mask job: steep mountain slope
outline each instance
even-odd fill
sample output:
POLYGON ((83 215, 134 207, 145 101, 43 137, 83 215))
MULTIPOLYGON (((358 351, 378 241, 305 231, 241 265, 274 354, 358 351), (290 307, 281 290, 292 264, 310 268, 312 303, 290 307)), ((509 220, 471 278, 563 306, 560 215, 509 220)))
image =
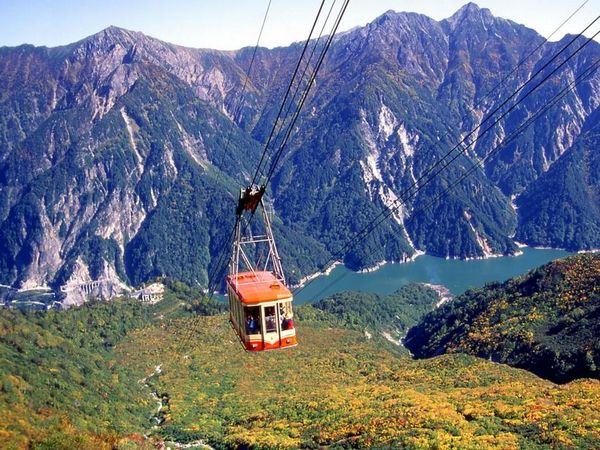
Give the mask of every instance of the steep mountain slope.
POLYGON ((410 330, 405 341, 406 346, 418 357, 429 357, 446 353, 464 352, 527 369, 543 377, 559 382, 585 377, 600 378, 600 354, 600 315, 600 254, 587 254, 571 257, 550 263, 522 277, 481 289, 469 291, 441 308, 427 315, 422 322, 410 330))
MULTIPOLYGON (((441 26, 425 16, 389 12, 359 32, 342 36, 332 54, 323 83, 313 99, 314 110, 305 115, 304 122, 309 128, 306 135, 300 135, 297 150, 291 150, 274 188, 282 208, 298 210, 293 220, 309 220, 308 230, 330 234, 342 243, 361 225, 411 187, 436 158, 452 147, 451 138, 444 135, 443 124, 455 122, 450 110, 436 100, 436 90, 444 76, 448 43, 441 26), (321 208, 314 208, 312 202, 299 201, 296 194, 306 188, 315 192, 314 201, 321 208), (319 175, 308 178, 307 173, 319 161, 319 175)), ((383 260, 401 260, 414 253, 415 247, 442 256, 471 256, 494 252, 510 252, 515 248, 507 237, 513 225, 507 199, 481 174, 477 174, 467 188, 452 192, 433 214, 439 219, 436 224, 424 213, 412 218, 408 235, 402 226, 413 208, 431 200, 432 193, 441 191, 444 181, 438 178, 426 192, 418 196, 368 239, 358 243, 346 262, 356 268, 383 260), (473 187, 483 195, 473 197, 473 187), (493 241, 491 245, 479 245, 485 241, 493 241), (460 236, 465 239, 451 239, 460 236)), ((451 177, 470 164, 470 158, 461 158, 450 170, 451 177)), ((340 248, 336 241, 331 249, 340 248)))
MULTIPOLYGON (((380 210, 411 186, 434 161, 453 148, 458 138, 474 126, 572 38, 549 44, 538 51, 508 84, 487 97, 488 93, 516 63, 530 53, 543 39, 533 31, 506 20, 493 17, 489 11, 469 4, 446 21, 439 23, 421 15, 389 12, 362 29, 342 36, 334 47, 322 83, 313 98, 313 109, 305 114, 304 123, 311 128, 297 140, 297 150, 291 150, 275 186, 280 207, 295 212, 293 219, 302 221, 312 216, 307 229, 344 237, 362 215, 353 214, 358 208, 349 199, 364 199, 373 205, 359 204, 362 211, 380 210), (319 211, 303 194, 305 188, 314 193, 315 203, 322 197, 327 200, 319 211), (315 177, 313 169, 318 161, 319 169, 315 177)), ((560 141, 553 133, 530 130, 488 163, 484 172, 477 173, 428 210, 420 211, 438 193, 477 159, 486 154, 547 99, 594 61, 599 47, 595 43, 585 49, 542 89, 530 95, 481 140, 467 157, 460 158, 385 225, 402 229, 404 222, 408 231, 402 247, 394 248, 404 240, 396 238, 392 247, 383 227, 356 248, 346 261, 354 268, 385 259, 398 260, 413 253, 412 246, 439 256, 477 256, 513 252, 515 248, 511 239, 516 223, 508 198, 523 189, 552 163, 576 138, 584 120, 598 107, 598 73, 543 117, 543 128, 561 134, 560 141), (545 167, 525 170, 520 166, 546 157, 545 167), (514 187, 503 181, 517 172, 520 185, 514 187), (526 157, 524 147, 531 149, 526 157)), ((593 235, 594 231, 579 230, 582 235, 593 235)), ((581 38, 571 48, 576 48, 585 41, 581 38)), ((540 80, 554 64, 535 79, 540 80)))
MULTIPOLYGON (((111 27, 78 43, 56 48, 32 47, 0 48, 0 282, 19 287, 72 285, 95 278, 134 284, 162 274, 201 284, 226 239, 238 185, 246 182, 254 168, 302 46, 258 50, 239 117, 232 118, 252 48, 231 52, 183 48, 138 33, 111 27)), ((572 38, 542 46, 507 83, 489 95, 485 95, 522 59, 543 40, 535 31, 501 18, 471 3, 441 23, 420 14, 388 12, 366 26, 337 36, 271 186, 281 250, 292 283, 317 269, 369 220, 406 193, 453 145, 572 38)), ((570 185, 565 175, 576 165, 576 141, 594 146, 588 135, 598 122, 600 78, 597 72, 547 112, 536 124, 440 201, 423 210, 452 182, 565 85, 600 57, 600 46, 594 41, 450 166, 351 251, 344 259, 351 268, 364 268, 385 260, 402 261, 422 251, 445 257, 478 257, 516 252, 513 235, 522 241, 577 249, 598 246, 598 218, 592 211, 571 228, 569 216, 552 209, 552 192, 539 187, 570 185), (516 213, 509 198, 518 195, 520 207, 516 213)), ((582 204, 595 204, 594 193, 582 185, 582 204)))
MULTIPOLYGON (((13 151, 4 153, 1 163, 2 183, 9 188, 2 195, 3 222, 0 232, 0 272, 4 283, 25 286, 52 284, 56 286, 94 279, 121 279, 134 284, 165 273, 190 282, 206 283, 206 271, 214 254, 221 249, 226 231, 232 224, 231 212, 235 196, 235 180, 252 171, 259 154, 259 144, 234 125, 229 119, 199 97, 210 97, 152 61, 158 59, 181 77, 179 69, 170 65, 183 59, 181 53, 173 63, 169 58, 171 47, 138 34, 113 28, 59 51, 68 56, 48 83, 67 91, 52 99, 52 113, 29 109, 26 114, 39 120, 13 151), (68 77, 82 81, 73 88, 61 80, 68 77), (229 151, 223 152, 227 142, 229 151)), ((7 51, 17 74, 26 70, 45 70, 29 59, 22 61, 20 54, 29 48, 7 51)), ((39 93, 35 86, 19 87, 20 98, 30 95, 37 106, 39 93)), ((317 243, 309 252, 319 255, 317 243)), ((6 76, 5 81, 17 83, 17 79, 6 76)), ((10 97, 4 107, 15 106, 10 97)), ((201 62, 207 55, 193 55, 201 62)), ((51 49, 47 51, 53 56, 60 50, 51 49)), ((17 120, 18 127, 27 127, 17 120)))
MULTIPOLYGON (((7 203, 13 202, 2 225, 2 271, 5 282, 44 284, 67 263, 76 264, 79 257, 83 258, 94 279, 107 269, 102 261, 108 262, 125 279, 122 267, 126 248, 135 236, 143 241, 147 229, 176 196, 187 188, 192 193, 201 193, 201 202, 188 205, 179 197, 180 211, 205 223, 173 222, 171 233, 178 241, 187 240, 197 251, 188 259, 181 259, 179 254, 160 252, 160 244, 154 247, 146 258, 158 258, 153 270, 160 270, 160 258, 176 258, 182 268, 199 277, 209 259, 207 250, 211 227, 225 227, 228 217, 223 213, 232 184, 219 169, 219 165, 231 173, 242 173, 246 159, 219 153, 225 138, 224 132, 238 133, 237 129, 194 95, 188 86, 166 73, 149 66, 133 64, 138 78, 105 114, 91 104, 69 109, 50 116, 2 162, 6 184, 20 187, 7 196, 7 203), (211 213, 209 209, 220 202, 221 206, 211 213), (86 251, 91 246, 97 246, 99 251, 86 251)), ((234 136, 232 148, 244 148, 249 155, 258 155, 258 146, 250 139, 239 134, 234 136)), ((169 241, 168 233, 153 235, 163 243, 169 241)), ((138 257, 135 263, 124 265, 132 267, 143 262, 138 257)), ((131 279, 139 282, 139 275, 131 272, 131 279)), ((67 269, 66 278, 74 272, 67 269)), ((140 245, 133 242, 134 251, 140 245)))
POLYGON ((580 248, 600 248, 600 151, 600 119, 598 110, 587 121, 582 133, 571 149, 560 158, 548 171, 538 178, 516 202, 521 212, 520 223, 516 238, 535 245, 562 247, 572 250, 580 248), (555 193, 552 197, 548 197, 548 192, 555 193))

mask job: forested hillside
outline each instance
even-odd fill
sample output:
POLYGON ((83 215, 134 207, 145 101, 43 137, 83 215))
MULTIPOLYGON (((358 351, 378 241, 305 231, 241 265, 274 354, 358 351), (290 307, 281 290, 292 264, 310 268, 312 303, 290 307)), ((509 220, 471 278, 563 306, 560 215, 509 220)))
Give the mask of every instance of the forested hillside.
POLYGON ((2 414, 0 429, 0 447, 5 448, 91 449, 104 448, 154 448, 149 441, 145 443, 142 433, 155 423, 152 412, 156 409, 156 401, 151 397, 149 388, 138 381, 149 375, 118 360, 114 350, 132 331, 150 326, 159 326, 165 321, 197 314, 203 316, 221 313, 225 305, 204 299, 199 292, 178 282, 169 282, 165 299, 158 305, 146 306, 132 300, 117 300, 113 302, 92 302, 81 308, 73 308, 67 311, 33 311, 25 312, 15 309, 0 309, 0 410, 2 414))
POLYGON ((368 334, 379 334, 398 344, 405 335, 408 329, 417 323, 427 312, 431 311, 440 300, 439 294, 429 287, 419 284, 409 284, 388 295, 380 295, 362 292, 343 292, 299 308, 299 313, 302 320, 318 323, 322 321, 327 324, 364 331, 368 334))
POLYGON ((586 127, 573 146, 572 150, 563 156, 545 173, 533 183, 528 191, 518 198, 517 202, 520 212, 520 224, 516 238, 535 245, 562 247, 571 250, 582 248, 600 249, 600 151, 600 110, 587 120, 586 127), (552 197, 548 197, 547 192, 555 193, 552 197))
MULTIPOLYGON (((559 386, 525 371, 467 355, 451 354, 424 360, 414 360, 379 334, 391 325, 400 330, 419 320, 420 312, 434 307, 431 289, 412 285, 397 293, 376 300, 373 296, 350 293, 297 309, 298 348, 256 354, 244 352, 228 322, 222 304, 207 301, 199 292, 178 282, 169 282, 164 301, 152 306, 124 301, 89 304, 61 312, 27 312, 0 309, 0 447, 14 449, 149 449, 158 447, 201 448, 206 444, 214 448, 366 448, 576 448, 593 448, 600 438, 595 415, 600 398, 600 382, 588 378, 559 386)), ((531 291, 547 285, 544 276, 528 284, 531 291)), ((555 284, 574 282, 572 273, 566 278, 553 277, 555 284)))
POLYGON ((600 379, 600 253, 573 256, 547 264, 525 275, 500 284, 494 284, 481 289, 471 290, 426 316, 418 325, 409 330, 405 345, 418 357, 431 357, 447 353, 466 353, 527 369, 541 376, 557 382, 564 382, 587 377, 600 379))
MULTIPOLYGON (((240 115, 235 110, 253 48, 230 52, 184 48, 135 32, 111 27, 78 42, 57 48, 22 46, 0 48, 0 283, 16 287, 62 287, 99 279, 132 285, 163 275, 204 286, 229 232, 239 186, 249 182, 303 45, 257 50, 240 115)), ((337 35, 272 181, 268 194, 275 202, 277 236, 289 279, 293 283, 321 267, 354 234, 401 195, 466 134, 569 43, 568 49, 537 76, 540 81, 587 41, 570 37, 544 44, 540 34, 470 3, 442 22, 418 14, 389 11, 365 26, 337 35), (489 96, 489 91, 532 51, 523 66, 489 96)), ((487 156, 527 118, 600 58, 600 44, 591 41, 544 83, 501 120, 443 172, 343 258, 352 269, 370 267, 383 260, 402 261, 415 255, 417 250, 444 257, 483 257, 517 252, 514 240, 579 250, 598 247, 598 189, 595 153, 600 85, 599 72, 593 72, 508 145, 497 150, 479 170, 437 202, 431 202, 474 163, 487 156)))

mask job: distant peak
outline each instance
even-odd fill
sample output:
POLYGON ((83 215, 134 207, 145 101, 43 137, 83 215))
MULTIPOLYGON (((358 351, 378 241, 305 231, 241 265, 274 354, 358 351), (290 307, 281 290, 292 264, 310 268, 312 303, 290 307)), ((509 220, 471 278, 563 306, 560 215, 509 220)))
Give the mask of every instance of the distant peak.
POLYGON ((455 25, 465 20, 474 19, 493 19, 494 17, 489 9, 485 8, 480 8, 477 4, 473 2, 469 2, 463 6, 447 20, 450 24, 455 25))
POLYGON ((97 39, 97 38, 120 39, 129 39, 135 36, 139 38, 143 35, 142 33, 129 30, 113 25, 111 25, 106 28, 94 34, 88 38, 97 39))
POLYGON ((397 16, 399 13, 391 9, 389 9, 380 16, 383 17, 390 17, 397 16))
POLYGON ((104 29, 99 32, 98 34, 106 34, 110 35, 117 34, 128 34, 129 30, 115 26, 116 25, 110 25, 104 29))
POLYGON ((384 23, 389 20, 394 18, 399 15, 399 13, 395 11, 390 9, 379 16, 374 20, 374 22, 380 24, 384 23))
POLYGON ((381 25, 393 23, 397 23, 400 21, 413 21, 418 20, 424 18, 431 20, 430 18, 418 13, 410 12, 401 12, 395 11, 390 9, 373 20, 372 24, 377 25, 381 25))
POLYGON ((473 2, 469 2, 460 8, 452 17, 453 18, 477 17, 482 16, 487 16, 492 17, 491 11, 486 8, 480 8, 477 4, 473 2))
POLYGON ((472 14, 480 11, 481 9, 477 4, 473 2, 469 2, 463 6, 458 10, 456 14, 472 14))

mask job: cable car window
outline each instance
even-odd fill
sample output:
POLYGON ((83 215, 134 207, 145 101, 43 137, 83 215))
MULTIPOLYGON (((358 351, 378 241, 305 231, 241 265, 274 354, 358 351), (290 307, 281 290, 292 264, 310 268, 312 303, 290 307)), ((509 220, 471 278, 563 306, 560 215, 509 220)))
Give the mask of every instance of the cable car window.
POLYGON ((294 328, 293 314, 292 309, 292 305, 290 301, 285 302, 281 302, 279 305, 279 310, 281 325, 281 329, 285 331, 286 330, 290 330, 294 328))
POLYGON ((232 289, 228 288, 228 295, 229 305, 230 311, 233 313, 231 314, 233 317, 234 307, 235 309, 234 304, 232 296, 231 290, 232 289))
POLYGON ((239 319, 237 305, 237 301, 236 302, 232 295, 232 297, 231 301, 232 305, 232 315, 236 323, 239 324, 239 319))
POLYGON ((246 334, 250 335, 253 334, 261 334, 260 307, 247 307, 243 309, 245 313, 245 318, 246 334))
POLYGON ((266 306, 268 307, 264 307, 265 321, 266 331, 269 332, 276 332, 277 330, 276 314, 276 310, 275 306, 266 306))

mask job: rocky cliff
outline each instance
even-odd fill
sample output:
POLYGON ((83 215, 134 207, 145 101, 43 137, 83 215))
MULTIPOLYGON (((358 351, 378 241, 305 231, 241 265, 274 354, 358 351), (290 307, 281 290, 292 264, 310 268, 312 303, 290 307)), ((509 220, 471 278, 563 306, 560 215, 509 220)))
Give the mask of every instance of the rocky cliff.
MULTIPOLYGON (((186 48, 162 42, 140 33, 111 27, 76 43, 56 48, 24 46, 0 49, 0 283, 19 287, 71 285, 107 277, 118 283, 135 284, 163 274, 203 286, 231 225, 237 187, 249 180, 302 47, 298 44, 276 49, 259 49, 239 116, 234 113, 252 48, 231 52, 186 48)), ((534 31, 469 4, 448 19, 438 22, 420 14, 388 12, 364 27, 340 34, 335 41, 272 184, 280 249, 292 282, 314 271, 356 231, 403 193, 437 160, 573 37, 544 45, 498 90, 486 94, 544 39, 534 31)), ((473 145, 459 159, 346 256, 345 262, 355 269, 370 266, 382 260, 403 260, 420 251, 446 257, 482 257, 515 252, 514 236, 527 243, 579 249, 599 247, 598 214, 560 214, 551 200, 556 190, 567 184, 580 205, 597 205, 598 180, 590 164, 589 177, 568 177, 570 168, 591 163, 595 146, 592 131, 598 123, 600 75, 593 74, 464 182, 428 209, 422 209, 457 177, 492 150, 507 135, 600 57, 600 46, 594 41, 473 145)))

